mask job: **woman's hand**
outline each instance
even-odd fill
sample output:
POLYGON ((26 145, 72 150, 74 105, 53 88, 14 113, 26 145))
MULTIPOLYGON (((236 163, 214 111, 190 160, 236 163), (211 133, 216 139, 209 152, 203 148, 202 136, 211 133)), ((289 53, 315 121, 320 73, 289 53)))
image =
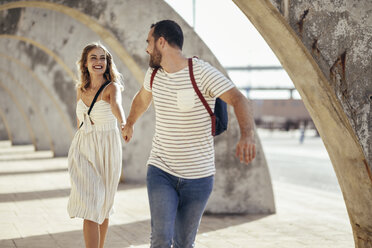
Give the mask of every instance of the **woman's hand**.
POLYGON ((127 123, 126 124, 122 123, 121 126, 122 136, 125 142, 127 143, 131 140, 133 133, 134 129, 133 125, 131 125, 127 123))

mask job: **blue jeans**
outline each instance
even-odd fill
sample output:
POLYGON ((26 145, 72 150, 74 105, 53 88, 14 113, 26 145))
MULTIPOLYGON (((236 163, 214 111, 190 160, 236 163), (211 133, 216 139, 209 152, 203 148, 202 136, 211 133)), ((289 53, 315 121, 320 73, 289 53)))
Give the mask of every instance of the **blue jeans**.
POLYGON ((200 222, 203 213, 209 197, 213 189, 214 176, 198 179, 185 179, 174 176, 154 166, 149 164, 147 174, 147 186, 151 215, 151 248, 189 248, 194 247, 195 238, 200 222))

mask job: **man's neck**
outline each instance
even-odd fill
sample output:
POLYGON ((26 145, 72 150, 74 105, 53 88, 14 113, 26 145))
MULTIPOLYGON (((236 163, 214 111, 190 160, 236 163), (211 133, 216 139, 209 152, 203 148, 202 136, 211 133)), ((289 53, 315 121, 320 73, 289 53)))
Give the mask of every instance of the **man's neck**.
POLYGON ((181 51, 177 51, 177 52, 165 54, 163 54, 161 65, 162 68, 168 73, 172 73, 177 72, 183 69, 188 66, 188 62, 187 58, 183 55, 181 51))

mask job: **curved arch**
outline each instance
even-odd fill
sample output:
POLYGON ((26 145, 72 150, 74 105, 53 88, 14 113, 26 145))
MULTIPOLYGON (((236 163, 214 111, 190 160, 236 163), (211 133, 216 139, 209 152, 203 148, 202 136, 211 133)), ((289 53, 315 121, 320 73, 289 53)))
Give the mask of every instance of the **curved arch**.
POLYGON ((27 128, 29 136, 34 147, 36 147, 36 138, 33 130, 29 119, 23 109, 21 105, 18 101, 17 99, 11 91, 0 81, 0 88, 2 88, 7 95, 8 95, 15 105, 15 106, 18 110, 18 111, 21 115, 27 128))
POLYGON ((12 35, 4 34, 0 34, 0 39, 3 38, 13 39, 23 41, 27 43, 31 44, 36 47, 43 51, 54 59, 65 71, 74 81, 78 81, 78 80, 72 71, 63 61, 59 56, 49 49, 48 48, 32 39, 21 36, 12 35))
POLYGON ((371 243, 370 237, 371 231, 372 187, 372 173, 357 137, 331 85, 307 49, 289 24, 269 0, 233 0, 261 34, 279 59, 298 90, 321 136, 330 157, 344 197, 354 235, 355 246, 368 247, 371 243))
MULTIPOLYGON (((32 109, 35 111, 38 116, 38 117, 41 122, 42 128, 44 131, 49 144, 49 149, 51 149, 54 153, 54 147, 51 135, 48 127, 44 117, 40 111, 37 105, 34 100, 28 92, 19 82, 12 74, 7 71, 0 68, 0 73, 4 73, 8 77, 11 79, 12 83, 15 83, 17 88, 21 90, 32 105, 32 109)), ((38 146, 35 147, 38 148, 38 146)))
POLYGON ((15 8, 30 7, 50 9, 51 10, 60 12, 73 18, 77 20, 85 25, 99 35, 104 42, 109 45, 111 49, 115 51, 115 52, 132 73, 137 82, 142 85, 144 74, 141 69, 132 57, 110 31, 103 27, 97 22, 93 19, 87 15, 75 9, 59 4, 49 2, 33 1, 18 1, 0 5, 0 11, 15 8))
POLYGON ((49 90, 34 72, 28 67, 23 63, 17 59, 9 56, 0 52, 0 57, 3 57, 15 63, 21 67, 26 71, 31 74, 31 75, 35 81, 36 82, 37 82, 46 93, 52 101, 60 115, 69 133, 71 138, 73 137, 74 131, 69 123, 70 123, 66 114, 61 108, 58 103, 54 96, 51 94, 49 90))
POLYGON ((6 131, 7 131, 8 138, 11 142, 13 138, 11 133, 10 130, 8 122, 5 115, 0 107, 0 117, 2 120, 5 126, 6 131))
POLYGON ((18 79, 21 84, 29 91, 31 95, 37 96, 37 98, 33 98, 39 107, 40 110, 48 121, 47 122, 50 133, 52 137, 54 156, 66 156, 71 140, 71 132, 68 128, 73 129, 72 125, 64 120, 59 111, 56 111, 54 107, 55 104, 50 97, 47 92, 41 86, 41 81, 37 75, 33 75, 30 68, 26 65, 14 58, 4 57, 0 52, 0 60, 2 60, 6 63, 1 63, 9 66, 11 71, 11 67, 15 67, 18 72, 14 77, 18 79), (27 83, 23 79, 33 82, 31 84, 27 83), (65 123, 71 125, 70 127, 66 127, 65 123))
MULTIPOLYGON (((51 50, 42 44, 32 39, 21 36, 2 34, 0 34, 0 39, 11 39, 25 42, 30 44, 38 48, 54 59, 72 79, 75 82, 79 81, 73 72, 59 56, 51 50)), ((49 94, 52 98, 54 103, 59 107, 59 105, 55 99, 52 94, 50 94, 49 90, 40 80, 36 82, 41 82, 41 84, 49 94)), ((61 110, 60 112, 64 113, 65 112, 61 110)), ((1 53, 0 51, 0 55, 1 57, 1 53)), ((68 117, 65 118, 68 119, 68 117)))

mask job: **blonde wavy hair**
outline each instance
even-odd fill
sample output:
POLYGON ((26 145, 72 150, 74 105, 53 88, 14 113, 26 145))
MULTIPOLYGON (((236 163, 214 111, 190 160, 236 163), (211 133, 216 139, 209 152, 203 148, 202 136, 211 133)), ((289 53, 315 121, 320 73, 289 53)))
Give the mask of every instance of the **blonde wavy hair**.
POLYGON ((107 64, 105 74, 104 72, 104 77, 107 81, 114 82, 118 83, 121 87, 122 92, 124 90, 123 77, 121 73, 119 73, 113 60, 111 53, 99 42, 94 42, 87 45, 83 50, 80 60, 77 61, 77 66, 80 73, 80 81, 76 83, 78 88, 84 93, 90 85, 91 81, 90 75, 87 66, 86 68, 87 59, 89 52, 96 48, 100 48, 104 50, 106 56, 106 60, 107 64))

